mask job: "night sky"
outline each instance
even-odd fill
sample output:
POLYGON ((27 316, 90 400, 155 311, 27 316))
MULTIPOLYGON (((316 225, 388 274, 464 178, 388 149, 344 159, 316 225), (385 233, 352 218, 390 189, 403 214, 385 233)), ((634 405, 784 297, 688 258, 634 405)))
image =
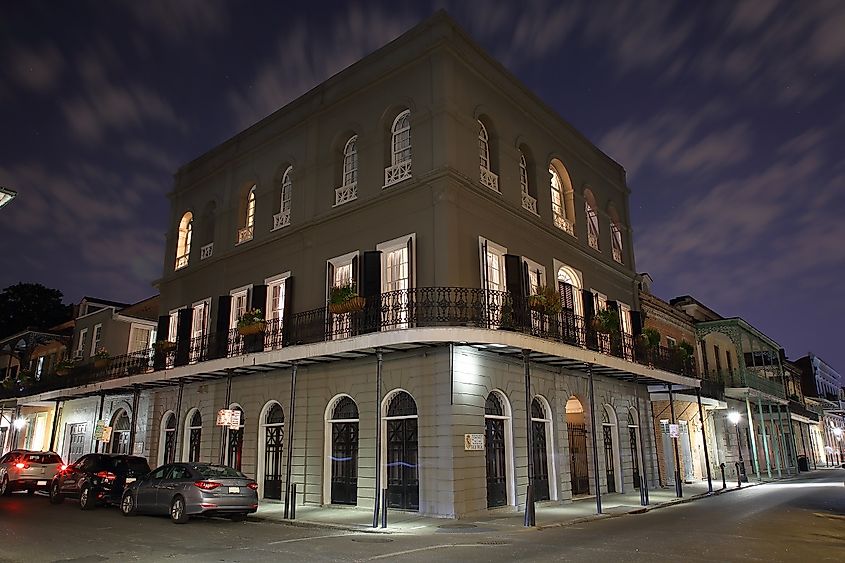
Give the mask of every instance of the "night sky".
POLYGON ((0 211, 0 287, 31 280, 62 290, 68 302, 87 295, 130 302, 155 294, 151 282, 160 276, 169 211, 166 198, 175 170, 444 7, 478 42, 575 127, 626 168, 630 188, 637 268, 655 278, 654 293, 666 299, 690 293, 724 316, 741 316, 786 347, 792 359, 812 350, 845 372, 845 220, 845 1, 602 2, 566 3, 553 1, 409 3, 225 2, 215 0, 27 2, 0 0, 0 185, 18 190, 18 198, 0 211))

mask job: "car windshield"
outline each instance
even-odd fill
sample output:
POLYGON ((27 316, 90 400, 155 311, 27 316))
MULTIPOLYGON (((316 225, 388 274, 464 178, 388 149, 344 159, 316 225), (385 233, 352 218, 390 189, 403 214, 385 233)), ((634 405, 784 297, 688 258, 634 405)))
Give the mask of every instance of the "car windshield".
POLYGON ((121 472, 128 471, 144 474, 149 472, 150 468, 145 458, 137 457, 127 457, 125 458, 118 458, 114 460, 114 465, 116 470, 121 472))
POLYGON ((236 470, 229 467, 216 465, 200 465, 196 466, 192 466, 192 469, 197 472, 203 477, 207 479, 232 478, 246 478, 244 475, 236 470))
POLYGON ((34 453, 32 454, 27 454, 25 457, 25 461, 32 463, 45 464, 61 464, 62 462, 61 458, 57 454, 53 453, 34 453))

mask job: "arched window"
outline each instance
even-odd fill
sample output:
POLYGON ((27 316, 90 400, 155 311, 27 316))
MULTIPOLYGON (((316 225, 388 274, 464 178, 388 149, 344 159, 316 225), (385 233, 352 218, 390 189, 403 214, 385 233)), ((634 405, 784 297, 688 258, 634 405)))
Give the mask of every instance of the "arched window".
POLYGON ((254 232, 254 225, 256 202, 256 190, 257 186, 253 185, 247 194, 246 200, 244 222, 244 226, 238 232, 238 244, 252 240, 254 232))
POLYGON ((240 471, 242 466, 243 442, 245 421, 244 412, 240 406, 235 405, 230 409, 240 413, 240 422, 237 428, 227 427, 228 440, 227 449, 227 465, 232 468, 240 471))
POLYGON ((358 156, 357 145, 357 135, 353 135, 348 140, 344 147, 343 153, 342 170, 342 185, 335 190, 336 197, 335 202, 335 206, 357 199, 358 156))
POLYGON ((619 263, 623 263, 623 240, 621 224, 618 213, 615 207, 611 204, 608 211, 610 219, 612 254, 613 259, 619 263))
POLYGON ((292 193, 292 182, 291 178, 292 172, 292 166, 289 166, 284 172, 281 183, 281 197, 280 212, 274 216, 274 221, 273 230, 286 226, 290 224, 292 193))
POLYGON ((480 180, 482 184, 496 191, 499 191, 498 182, 498 176, 493 172, 490 151, 490 137, 487 128, 481 120, 477 121, 479 127, 478 132, 479 161, 480 165, 480 180))
POLYGON ((396 117, 391 128, 391 165, 385 169, 385 179, 384 188, 411 177, 411 140, 410 117, 410 110, 405 110, 396 117))
POLYGON ((536 397, 532 400, 531 409, 532 447, 534 496, 536 500, 549 500, 556 497, 556 485, 554 477, 553 452, 551 440, 553 435, 551 427, 552 421, 546 398, 536 397))
POLYGON ((400 390, 392 396, 388 395, 382 408, 384 414, 382 430, 386 438, 383 442, 382 451, 386 464, 382 469, 387 489, 388 506, 405 510, 419 510, 419 467, 418 444, 418 419, 416 403, 410 394, 400 390))
POLYGON ((181 219, 178 232, 175 269, 179 269, 188 265, 191 246, 192 234, 192 228, 193 216, 191 212, 186 212, 181 219))
POLYGON ((170 412, 166 414, 162 421, 160 432, 161 434, 159 444, 159 465, 172 463, 175 461, 176 447, 176 437, 177 425, 175 413, 170 412))
POLYGON ((110 447, 111 453, 126 454, 130 454, 130 446, 131 422, 128 414, 126 410, 120 409, 115 415, 112 421, 112 433, 110 447))
POLYGON ((571 182, 568 174, 560 161, 554 159, 549 168, 552 203, 553 221, 555 226, 574 236, 575 215, 574 214, 574 195, 571 182))
POLYGON ((198 409, 194 409, 187 419, 187 423, 185 431, 183 455, 183 459, 188 462, 199 462, 200 458, 202 433, 202 417, 198 409))
POLYGON ((284 411, 279 403, 273 402, 267 410, 261 427, 259 438, 264 449, 259 455, 259 470, 257 474, 263 474, 262 487, 263 498, 281 500, 282 492, 282 468, 284 429, 284 411))
POLYGON ((329 405, 326 415, 326 456, 325 475, 330 475, 330 479, 325 483, 324 494, 331 504, 357 505, 357 482, 358 435, 359 415, 357 406, 352 398, 348 396, 340 396, 334 403, 329 405))
POLYGON ((616 413, 610 405, 604 405, 601 411, 602 438, 604 449, 604 461, 607 491, 608 493, 621 492, 621 467, 618 441, 616 413))
POLYGON ((503 394, 498 391, 493 391, 488 394, 485 404, 485 447, 487 491, 487 504, 488 508, 503 506, 514 502, 512 487, 513 463, 512 453, 510 409, 503 394))
POLYGON ((585 190, 584 196, 585 198, 585 211, 587 222, 588 245, 595 250, 599 250, 599 223, 597 214, 595 210, 596 206, 595 198, 590 190, 585 190))
POLYGON ((519 162, 520 174, 520 183, 522 203, 523 208, 536 214, 537 212, 537 203, 536 198, 531 195, 531 189, 529 177, 527 160, 522 150, 520 150, 520 158, 519 162))

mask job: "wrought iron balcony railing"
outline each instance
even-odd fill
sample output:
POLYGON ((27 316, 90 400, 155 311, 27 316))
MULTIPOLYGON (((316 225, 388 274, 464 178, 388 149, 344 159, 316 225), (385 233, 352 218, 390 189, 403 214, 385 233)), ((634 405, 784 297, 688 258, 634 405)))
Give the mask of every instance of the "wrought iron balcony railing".
POLYGON ((111 358, 108 365, 96 368, 91 364, 74 368, 68 376, 55 376, 0 392, 0 396, 25 395, 113 379, 221 358, 232 357, 304 344, 344 339, 369 333, 427 327, 469 327, 492 330, 517 332, 571 345, 682 375, 695 376, 694 367, 690 359, 666 347, 650 348, 630 334, 602 332, 571 311, 548 314, 541 310, 530 308, 527 298, 512 296, 506 292, 469 288, 441 288, 405 289, 367 297, 361 310, 334 314, 326 307, 292 314, 283 319, 267 320, 263 332, 242 336, 237 329, 198 336, 172 346, 151 348, 111 358))

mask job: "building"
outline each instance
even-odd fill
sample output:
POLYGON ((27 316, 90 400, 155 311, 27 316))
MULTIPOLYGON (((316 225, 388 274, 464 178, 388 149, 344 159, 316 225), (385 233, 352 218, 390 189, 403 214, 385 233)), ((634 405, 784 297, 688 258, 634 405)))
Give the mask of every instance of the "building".
MULTIPOLYGON (((72 379, 16 394, 17 405, 56 400, 63 410, 55 435, 64 456, 91 446, 145 454, 153 465, 177 459, 224 462, 256 477, 263 499, 279 501, 295 483, 300 503, 375 508, 384 493, 391 508, 447 517, 525 508, 529 482, 537 502, 567 502, 580 496, 636 490, 658 482, 650 416, 646 416, 648 385, 671 384, 694 390, 700 382, 664 354, 644 354, 635 344, 641 325, 625 171, 539 100, 441 13, 179 170, 170 197, 172 226, 165 247, 156 346, 112 357, 108 366, 74 373, 72 379), (92 431, 97 421, 111 429, 110 442, 101 441, 92 431)), ((96 349, 79 321, 75 344, 83 354, 96 349)))
POLYGON ((832 367, 815 354, 810 353, 793 362, 801 374, 801 388, 806 397, 811 398, 811 404, 817 409, 821 409, 822 415, 815 430, 818 434, 814 441, 819 444, 823 454, 824 463, 828 465, 838 465, 845 462, 845 388, 845 378, 832 367))

